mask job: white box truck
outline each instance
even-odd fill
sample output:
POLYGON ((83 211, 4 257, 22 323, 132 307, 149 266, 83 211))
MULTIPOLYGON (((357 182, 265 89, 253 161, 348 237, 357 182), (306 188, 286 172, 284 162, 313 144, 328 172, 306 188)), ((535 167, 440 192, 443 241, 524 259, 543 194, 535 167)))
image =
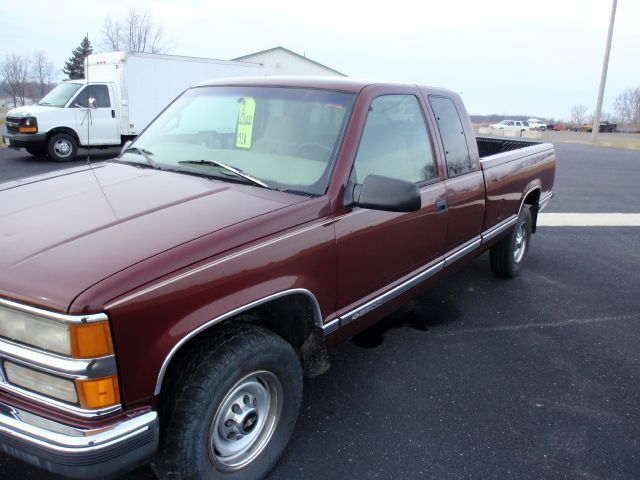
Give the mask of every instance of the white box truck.
POLYGON ((135 52, 113 52, 90 55, 85 62, 85 79, 64 81, 58 85, 36 105, 20 107, 9 111, 6 118, 7 133, 3 134, 3 140, 10 148, 24 148, 34 156, 47 156, 58 161, 68 161, 76 156, 78 147, 102 147, 122 145, 136 136, 176 97, 189 87, 204 80, 227 77, 264 76, 264 69, 261 64, 170 55, 164 55, 135 52))

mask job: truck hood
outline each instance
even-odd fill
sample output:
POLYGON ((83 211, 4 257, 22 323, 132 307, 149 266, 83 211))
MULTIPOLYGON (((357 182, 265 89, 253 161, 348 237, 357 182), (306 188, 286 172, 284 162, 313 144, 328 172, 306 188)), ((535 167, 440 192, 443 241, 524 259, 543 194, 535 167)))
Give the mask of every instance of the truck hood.
POLYGON ((47 113, 53 110, 59 112, 61 107, 57 107, 42 105, 31 105, 29 106, 23 106, 12 109, 7 112, 7 117, 22 118, 34 116, 35 117, 44 113, 47 113))
POLYGON ((204 178, 108 162, 90 169, 86 167, 68 170, 45 176, 0 185, 0 296, 59 311, 67 311, 74 298, 92 285, 132 265, 191 240, 304 200, 303 197, 250 186, 216 181, 204 178))

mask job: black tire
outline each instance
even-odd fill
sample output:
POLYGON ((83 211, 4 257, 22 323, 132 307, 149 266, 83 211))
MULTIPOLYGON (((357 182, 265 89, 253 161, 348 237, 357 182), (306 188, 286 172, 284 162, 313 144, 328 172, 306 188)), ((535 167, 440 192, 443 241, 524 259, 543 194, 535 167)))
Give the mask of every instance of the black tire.
POLYGON ((34 156, 38 157, 42 157, 47 155, 47 146, 45 145, 39 145, 35 146, 30 146, 25 148, 28 153, 34 156))
POLYGON ((275 334, 263 328, 245 325, 237 325, 229 327, 213 338, 204 339, 195 345, 172 372, 179 372, 164 386, 160 406, 161 436, 159 450, 151 464, 159 479, 261 479, 268 473, 282 453, 295 427, 302 396, 302 373, 297 354, 291 345, 275 334), (248 439, 246 453, 237 458, 238 465, 232 465, 231 456, 226 456, 217 448, 228 448, 232 451, 248 439), (270 392, 269 399, 261 395, 260 387, 270 392))
POLYGON ((532 224, 530 206, 524 205, 517 221, 510 235, 504 238, 490 249, 490 262, 491 268, 495 275, 505 278, 513 278, 519 275, 523 263, 529 248, 532 224))
POLYGON ((76 157, 78 149, 78 144, 75 138, 68 134, 64 133, 57 133, 50 138, 47 144, 47 150, 49 157, 56 161, 63 162, 72 160, 76 157))

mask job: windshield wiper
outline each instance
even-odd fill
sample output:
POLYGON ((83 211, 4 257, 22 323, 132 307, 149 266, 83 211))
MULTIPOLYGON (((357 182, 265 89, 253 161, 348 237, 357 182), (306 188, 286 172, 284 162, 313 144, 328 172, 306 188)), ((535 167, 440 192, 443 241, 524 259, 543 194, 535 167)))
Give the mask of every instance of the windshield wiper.
POLYGON ((241 170, 237 168, 229 166, 223 163, 217 161, 207 160, 187 160, 185 161, 179 161, 178 164, 203 165, 208 165, 217 166, 222 168, 233 173, 238 176, 243 178, 258 186, 269 189, 274 189, 264 182, 253 177, 245 173, 241 170))
POLYGON ((122 153, 129 153, 138 154, 144 157, 147 163, 154 169, 161 170, 161 168, 152 158, 153 153, 147 150, 136 147, 129 147, 122 153))

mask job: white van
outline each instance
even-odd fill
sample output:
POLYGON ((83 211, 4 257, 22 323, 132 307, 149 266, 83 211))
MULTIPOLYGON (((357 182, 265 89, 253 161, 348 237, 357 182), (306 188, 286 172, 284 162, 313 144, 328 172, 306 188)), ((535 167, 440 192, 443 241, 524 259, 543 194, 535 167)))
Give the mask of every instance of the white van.
POLYGON ((7 133, 3 134, 3 140, 10 148, 24 148, 34 156, 49 155, 53 160, 66 161, 75 158, 79 146, 102 147, 121 145, 134 138, 176 97, 192 85, 205 80, 227 77, 260 76, 265 74, 262 65, 253 63, 135 52, 115 52, 90 55, 85 62, 86 79, 61 82, 36 105, 19 107, 8 112, 6 120, 7 133))

